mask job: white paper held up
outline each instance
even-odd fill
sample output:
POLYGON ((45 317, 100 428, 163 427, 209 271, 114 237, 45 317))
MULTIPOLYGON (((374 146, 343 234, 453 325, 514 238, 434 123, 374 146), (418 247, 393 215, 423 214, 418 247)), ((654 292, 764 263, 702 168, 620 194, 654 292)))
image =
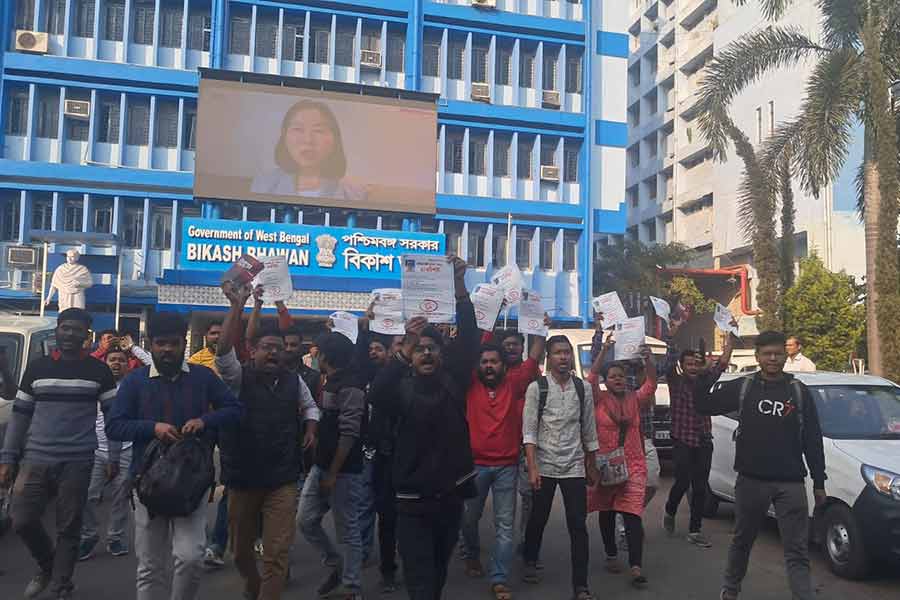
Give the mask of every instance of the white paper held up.
POLYGON ((341 334, 348 338, 352 343, 356 343, 358 335, 358 318, 353 314, 343 311, 339 311, 332 313, 329 317, 334 325, 332 331, 341 334))
POLYGON ((423 315, 430 323, 454 323, 456 311, 453 265, 446 256, 423 255, 403 255, 401 259, 402 269, 402 294, 403 316, 406 320, 423 315))
POLYGON ((596 312, 603 314, 603 327, 606 329, 628 320, 627 313, 616 291, 614 291, 599 295, 592 300, 592 306, 596 312))
POLYGON ((521 272, 516 265, 507 265, 496 272, 491 278, 491 283, 496 286, 500 287, 503 291, 508 306, 513 306, 518 305, 521 299, 523 281, 521 272))
POLYGON ((372 291, 371 299, 374 316, 370 324, 370 329, 375 332, 387 335, 402 335, 406 332, 403 317, 402 290, 394 288, 380 288, 372 291))
POLYGON ((473 305, 478 328, 485 331, 492 331, 496 323, 504 297, 503 290, 499 287, 491 284, 481 283, 476 286, 470 295, 473 305))
POLYGON ((544 310, 541 297, 535 290, 523 289, 521 299, 518 310, 518 332, 528 335, 534 335, 542 337, 546 337, 547 333, 547 328, 544 324, 544 310))
POLYGON ((671 308, 669 304, 666 300, 653 296, 649 296, 652 305, 657 316, 662 319, 668 324, 670 321, 671 308))
POLYGON ((739 338, 738 327, 732 324, 734 317, 729 309, 717 302, 714 315, 714 321, 717 327, 722 331, 727 333, 731 333, 739 338))
POLYGON ((643 316, 629 318, 622 322, 616 324, 614 332, 615 347, 614 360, 631 360, 640 357, 640 348, 645 342, 645 321, 643 316))
POLYGON ((264 268, 256 277, 252 283, 253 287, 261 285, 263 289, 263 304, 273 304, 278 301, 286 301, 291 295, 293 291, 291 278, 288 267, 286 257, 278 255, 265 258, 261 260, 264 268))

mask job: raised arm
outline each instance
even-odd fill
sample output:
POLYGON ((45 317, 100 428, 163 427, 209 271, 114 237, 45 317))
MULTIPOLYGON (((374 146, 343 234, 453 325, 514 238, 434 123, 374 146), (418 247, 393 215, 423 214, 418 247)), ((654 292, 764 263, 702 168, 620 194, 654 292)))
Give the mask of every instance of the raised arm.
MULTIPOLYGON (((590 371, 591 376, 595 379, 598 377, 602 369, 603 364, 605 364, 608 353, 613 348, 615 343, 612 332, 610 332, 606 337, 601 346, 592 363, 590 371)), ((592 350, 592 356, 594 355, 592 350)))
MULTIPOLYGON (((253 308, 249 317, 245 335, 248 340, 252 339, 256 332, 259 326, 260 316, 261 310, 263 306, 262 293, 257 294, 253 294, 254 298, 253 308)), ((243 310, 243 305, 240 309, 243 310)))
POLYGON ((718 369, 720 373, 727 371, 728 365, 729 365, 733 350, 734 335, 730 332, 726 334, 726 338, 722 353, 719 358, 718 369))
POLYGON ((444 358, 448 373, 465 388, 471 382, 471 374, 477 364, 480 335, 477 326, 473 306, 465 282, 466 263, 458 257, 450 257, 454 270, 454 282, 456 301, 458 332, 456 337, 444 352, 444 358))
POLYGON ((736 379, 725 384, 715 391, 711 389, 718 379, 720 374, 710 371, 698 375, 694 390, 694 399, 697 412, 703 415, 723 415, 738 410, 739 404, 739 395, 742 379, 736 379))
POLYGON ((650 348, 646 345, 641 348, 641 356, 645 370, 645 381, 636 392, 638 400, 641 405, 646 405, 650 403, 654 400, 654 395, 657 388, 657 382, 658 376, 655 364, 653 360, 650 348))
POLYGON ((222 331, 217 346, 217 356, 223 356, 229 353, 233 348, 236 341, 239 336, 239 329, 243 311, 245 305, 252 292, 252 288, 248 285, 237 287, 230 281, 225 281, 222 285, 223 292, 230 303, 230 308, 222 326, 222 331))
POLYGON ((281 331, 287 331, 293 327, 293 320, 288 309, 284 303, 285 302, 279 300, 275 302, 278 317, 278 326, 281 331))

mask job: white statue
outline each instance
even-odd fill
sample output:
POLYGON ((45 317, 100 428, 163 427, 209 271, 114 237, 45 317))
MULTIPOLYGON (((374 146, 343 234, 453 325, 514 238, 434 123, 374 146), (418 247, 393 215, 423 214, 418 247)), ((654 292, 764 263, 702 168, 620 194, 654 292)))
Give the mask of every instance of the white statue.
POLYGON ((49 290, 44 304, 48 306, 57 290, 59 295, 58 303, 60 312, 73 307, 85 309, 85 290, 93 285, 91 272, 87 267, 78 263, 80 256, 78 251, 71 249, 66 252, 66 262, 57 267, 52 276, 49 290))

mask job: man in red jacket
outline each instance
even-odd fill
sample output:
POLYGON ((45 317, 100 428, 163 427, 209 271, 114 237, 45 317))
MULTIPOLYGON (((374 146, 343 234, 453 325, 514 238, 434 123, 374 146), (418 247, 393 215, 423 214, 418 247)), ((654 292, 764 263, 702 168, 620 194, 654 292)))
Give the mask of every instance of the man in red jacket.
POLYGON ((489 491, 493 493, 493 507, 496 541, 490 568, 491 589, 496 598, 511 598, 511 593, 507 584, 510 565, 514 551, 513 535, 520 450, 522 442, 522 415, 526 388, 540 375, 538 362, 544 350, 544 338, 536 338, 531 347, 528 359, 513 368, 508 368, 504 348, 491 343, 484 343, 480 349, 479 362, 466 396, 471 448, 477 474, 475 484, 479 495, 466 501, 462 530, 466 553, 466 573, 472 577, 480 577, 485 574, 480 559, 479 523, 489 491))

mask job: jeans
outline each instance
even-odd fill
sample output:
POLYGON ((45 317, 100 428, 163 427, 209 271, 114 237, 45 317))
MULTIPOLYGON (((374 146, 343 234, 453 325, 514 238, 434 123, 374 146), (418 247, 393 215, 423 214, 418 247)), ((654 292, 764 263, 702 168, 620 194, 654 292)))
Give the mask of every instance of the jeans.
POLYGON ((812 600, 814 596, 811 583, 808 550, 809 537, 808 532, 809 523, 808 502, 804 482, 779 482, 759 480, 738 474, 735 488, 735 511, 736 519, 734 536, 728 554, 727 566, 725 571, 723 588, 733 594, 738 594, 747 570, 751 550, 770 506, 774 505, 784 552, 785 564, 793 600, 812 600))
POLYGON ((507 583, 509 570, 514 549, 513 534, 515 519, 518 465, 492 467, 476 465, 475 485, 479 495, 465 502, 462 530, 468 557, 472 559, 478 559, 480 555, 480 542, 478 528, 488 494, 492 491, 493 497, 494 526, 496 536, 494 553, 491 560, 490 575, 491 583, 507 583))
POLYGON ((205 539, 207 504, 203 501, 193 513, 185 517, 167 517, 155 515, 151 518, 143 504, 135 500, 135 552, 138 560, 137 575, 137 600, 194 600, 198 599, 205 539))
POLYGON ((364 564, 368 561, 374 549, 374 543, 376 524, 375 492, 373 483, 373 460, 365 459, 359 484, 356 488, 357 492, 354 502, 358 507, 361 540, 364 564))
POLYGON ((533 506, 526 532, 524 556, 526 562, 533 563, 537 561, 544 531, 552 508, 556 487, 560 487, 563 497, 567 527, 570 539, 570 554, 573 589, 587 588, 587 574, 589 558, 589 544, 586 523, 587 500, 585 478, 557 478, 541 477, 541 484, 539 489, 533 492, 533 506))
MULTIPOLYGON (((644 533, 641 516, 629 513, 621 513, 624 522, 626 539, 628 545, 629 567, 642 567, 642 561, 644 533)), ((599 516, 599 526, 607 557, 611 558, 618 556, 618 550, 616 542, 616 511, 600 511, 599 516)))
POLYGON ((403 563, 405 582, 410 600, 440 600, 447 577, 448 565, 458 537, 463 508, 463 501, 454 495, 443 499, 429 502, 427 507, 418 502, 398 503, 397 535, 400 553, 403 563))
POLYGON ((82 521, 93 465, 93 460, 48 464, 23 462, 14 487, 11 506, 11 515, 14 529, 29 550, 43 572, 52 573, 54 592, 72 588, 71 580, 77 559, 82 521), (52 496, 56 497, 55 515, 56 519, 56 543, 50 538, 41 521, 52 496))
POLYGON ((695 533, 701 530, 703 512, 711 465, 713 447, 711 443, 704 444, 698 447, 689 446, 675 439, 673 449, 673 456, 675 471, 675 481, 670 491, 669 497, 665 507, 667 514, 674 516, 677 511, 679 503, 689 487, 691 488, 690 507, 690 519, 689 532, 695 533))
POLYGON ((359 591, 361 586, 362 548, 359 525, 359 511, 353 500, 358 492, 354 489, 360 485, 361 474, 341 473, 337 475, 336 483, 330 495, 324 495, 320 490, 320 481, 326 475, 326 471, 315 465, 307 476, 300 498, 299 519, 301 533, 324 557, 337 555, 334 544, 322 526, 323 517, 331 510, 333 514, 337 535, 343 548, 341 567, 342 582, 348 590, 359 591))
POLYGON ((95 542, 99 539, 98 524, 98 509, 103 499, 103 493, 108 488, 111 494, 111 502, 108 527, 106 538, 107 542, 121 542, 127 544, 128 540, 126 533, 128 527, 131 510, 130 500, 129 470, 132 457, 131 448, 121 452, 119 460, 119 471, 117 475, 112 481, 107 480, 107 471, 108 459, 95 455, 88 493, 87 502, 85 506, 81 531, 81 540, 95 542))
POLYGON ((293 482, 273 489, 231 489, 228 497, 229 528, 234 550, 235 563, 245 582, 245 595, 252 600, 280 600, 286 581, 289 563, 289 552, 295 536, 295 515, 297 508, 297 487, 293 482), (260 515, 262 519, 262 536, 264 552, 262 559, 262 575, 259 571, 253 547, 259 530, 260 515))
POLYGON ((383 454, 377 453, 373 461, 375 499, 378 516, 378 531, 380 558, 380 570, 383 576, 393 576, 397 569, 396 557, 397 549, 397 515, 392 482, 392 456, 383 454))
POLYGON ((229 536, 228 527, 229 520, 228 511, 228 489, 225 488, 217 506, 216 516, 212 530, 208 535, 207 546, 219 557, 223 556, 227 548, 229 536))

